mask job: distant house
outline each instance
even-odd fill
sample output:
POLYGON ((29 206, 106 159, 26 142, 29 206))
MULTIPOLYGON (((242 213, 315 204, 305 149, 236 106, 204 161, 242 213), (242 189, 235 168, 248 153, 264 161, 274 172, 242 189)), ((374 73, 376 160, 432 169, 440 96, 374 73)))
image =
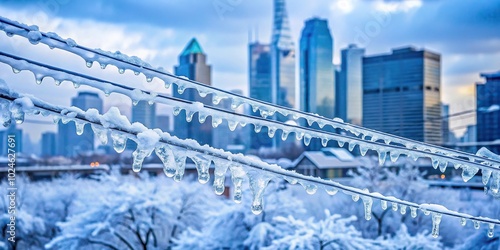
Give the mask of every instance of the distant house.
POLYGON ((359 158, 355 158, 350 152, 343 148, 324 148, 319 151, 306 151, 297 159, 293 162, 292 167, 297 172, 306 175, 314 176, 327 179, 348 177, 346 173, 350 170, 354 170, 359 167, 365 165, 359 158))

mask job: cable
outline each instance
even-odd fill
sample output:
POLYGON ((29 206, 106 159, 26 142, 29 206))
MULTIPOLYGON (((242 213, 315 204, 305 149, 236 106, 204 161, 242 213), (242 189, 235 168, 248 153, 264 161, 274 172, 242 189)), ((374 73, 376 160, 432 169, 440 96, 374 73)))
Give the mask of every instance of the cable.
MULTIPOLYGON (((237 163, 251 168, 257 171, 267 172, 285 178, 300 180, 325 186, 331 187, 345 191, 349 195, 353 194, 378 200, 381 200, 416 209, 421 209, 426 215, 430 212, 447 215, 453 217, 491 224, 500 225, 500 220, 493 219, 485 217, 477 217, 449 210, 443 207, 429 204, 419 204, 390 197, 386 197, 378 193, 372 193, 335 182, 313 177, 303 175, 295 172, 282 169, 277 166, 270 165, 261 161, 256 161, 245 156, 241 155, 237 155, 217 149, 212 148, 188 141, 172 138, 166 133, 162 133, 160 143, 166 144, 185 149, 191 151, 206 154, 220 159, 237 163)), ((112 128, 105 126, 99 121, 87 119, 83 111, 71 109, 71 112, 77 114, 73 116, 66 116, 70 119, 79 120, 89 124, 96 125, 111 131, 116 131, 136 138, 139 133, 120 124, 115 123, 112 128)), ((58 115, 64 116, 63 111, 69 109, 50 104, 37 99, 31 99, 36 109, 52 113, 58 115)), ((2 91, 0 94, 0 98, 12 102, 21 97, 26 97, 16 93, 6 93, 2 91)))

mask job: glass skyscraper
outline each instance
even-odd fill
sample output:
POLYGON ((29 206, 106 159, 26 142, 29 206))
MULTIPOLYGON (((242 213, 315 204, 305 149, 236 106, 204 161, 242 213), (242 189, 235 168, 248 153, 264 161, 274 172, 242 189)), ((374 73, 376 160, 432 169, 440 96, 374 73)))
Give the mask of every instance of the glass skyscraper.
POLYGON ((308 112, 316 113, 322 116, 334 118, 334 105, 335 89, 333 61, 333 40, 329 30, 327 20, 316 18, 306 20, 305 26, 302 32, 300 40, 300 89, 299 87, 300 110, 308 112))
POLYGON ((353 44, 344 49, 341 52, 341 68, 339 78, 339 82, 336 83, 336 116, 350 123, 358 125, 362 125, 363 113, 362 109, 363 103, 363 97, 362 76, 364 49, 360 48, 353 44))
MULTIPOLYGON (((500 71, 495 73, 482 73, 481 76, 486 79, 486 83, 477 83, 476 85, 477 115, 477 140, 480 142, 488 142, 500 139, 500 111, 487 112, 488 108, 493 105, 500 105, 500 71)), ((497 145, 493 146, 486 146, 492 151, 497 154, 500 154, 500 146, 497 145)))
MULTIPOLYGON (((206 64, 206 55, 203 51, 197 40, 194 37, 188 44, 179 56, 179 65, 174 68, 175 75, 184 76, 190 79, 207 85, 211 85, 211 66, 206 64)), ((182 113, 174 118, 174 129, 173 134, 182 139, 190 138, 198 141, 201 145, 206 144, 212 145, 212 120, 209 115, 203 124, 199 124, 198 112, 193 116, 191 122, 187 122, 183 111, 182 113)), ((202 98, 195 89, 187 89, 181 94, 178 93, 178 87, 174 83, 173 88, 173 97, 200 102, 211 106, 211 95, 202 98)))
POLYGON ((392 54, 363 57, 363 126, 416 140, 436 144, 442 144, 441 105, 440 94, 441 82, 441 59, 439 54, 423 50, 417 50, 411 47, 392 50, 392 54))
POLYGON ((286 9, 285 0, 274 0, 274 18, 271 47, 271 64, 272 102, 283 106, 292 107, 296 107, 295 98, 295 52, 294 43, 291 34, 290 26, 286 9))
MULTIPOLYGON (((57 150, 57 154, 62 156, 73 157, 83 152, 94 151, 94 134, 91 128, 90 124, 86 124, 82 135, 77 135, 75 125, 73 122, 66 124, 59 122, 58 127, 57 150)), ((85 111, 91 108, 97 109, 101 114, 103 110, 103 102, 97 93, 83 91, 85 92, 79 92, 77 97, 72 98, 71 105, 79 108, 85 111)))

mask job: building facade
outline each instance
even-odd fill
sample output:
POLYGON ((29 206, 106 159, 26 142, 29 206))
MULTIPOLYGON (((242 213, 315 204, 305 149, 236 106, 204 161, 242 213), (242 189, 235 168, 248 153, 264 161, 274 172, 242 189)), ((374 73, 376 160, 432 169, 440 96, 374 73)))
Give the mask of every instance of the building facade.
MULTIPOLYGON (((481 77, 485 78, 485 83, 477 83, 476 85, 477 117, 477 142, 489 142, 500 139, 500 111, 494 109, 490 112, 486 111, 493 105, 500 105, 500 71, 495 73, 482 73, 481 77)), ((496 154, 500 154, 500 146, 496 145, 486 147, 496 154)))
POLYGON ((288 107, 296 108, 295 98, 295 49, 293 40, 291 34, 290 26, 286 9, 285 0, 274 0, 274 13, 272 37, 271 48, 271 81, 272 87, 271 91, 272 95, 272 102, 276 104, 288 107))
MULTIPOLYGON (((57 146, 57 154, 63 156, 70 157, 74 157, 82 153, 89 152, 94 150, 94 134, 91 128, 90 124, 86 124, 82 135, 77 135, 74 122, 70 122, 65 125, 61 121, 58 125, 58 134, 56 148, 57 146)), ((71 99, 71 105, 79 108, 83 110, 87 110, 91 108, 97 109, 101 114, 103 110, 103 102, 97 93, 83 91, 85 92, 79 92, 77 96, 71 99)))
MULTIPOLYGON (((190 79, 207 85, 211 85, 211 66, 206 63, 206 55, 203 51, 197 40, 194 37, 188 44, 179 56, 179 65, 174 68, 175 75, 184 76, 190 79)), ((190 138, 198 141, 201 145, 206 144, 212 145, 213 136, 212 131, 211 117, 209 116, 203 124, 199 124, 198 113, 193 116, 191 122, 187 122, 183 111, 182 113, 174 118, 174 129, 173 134, 182 139, 190 138)), ((182 93, 178 93, 178 86, 174 84, 173 87, 173 97, 180 98, 187 100, 200 102, 211 106, 211 95, 209 95, 204 98, 200 97, 198 93, 195 89, 187 89, 182 93)))
POLYGON ((325 117, 334 118, 334 105, 335 89, 333 61, 333 39, 330 33, 327 20, 317 18, 313 18, 305 21, 305 26, 302 32, 300 40, 300 71, 299 106, 300 110, 307 112, 315 113, 325 117))
POLYGON ((41 154, 42 157, 51 157, 56 155, 57 154, 56 147, 56 137, 57 139, 56 133, 50 132, 46 132, 42 134, 41 154))
POLYGON ((385 132, 420 141, 436 144, 442 144, 441 103, 440 95, 441 81, 441 59, 439 54, 423 50, 417 50, 411 47, 392 50, 391 54, 363 57, 363 126, 385 132))
POLYGON ((360 48, 353 44, 350 45, 341 51, 341 68, 339 78, 337 85, 336 99, 337 103, 336 107, 337 109, 336 116, 343 119, 344 121, 358 125, 362 125, 363 103, 363 86, 362 77, 364 49, 360 48))

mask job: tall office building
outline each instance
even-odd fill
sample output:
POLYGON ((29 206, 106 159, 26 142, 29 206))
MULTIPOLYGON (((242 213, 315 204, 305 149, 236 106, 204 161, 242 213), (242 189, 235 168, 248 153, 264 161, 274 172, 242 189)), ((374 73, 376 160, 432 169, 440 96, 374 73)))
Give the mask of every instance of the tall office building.
MULTIPOLYGON (((206 55, 195 38, 193 38, 188 44, 179 56, 179 64, 174 70, 176 75, 180 76, 184 76, 190 79, 207 85, 211 85, 211 66, 206 64, 206 55)), ((196 113, 193 117, 191 122, 187 122, 185 115, 181 114, 175 117, 174 122, 174 129, 173 133, 180 138, 188 138, 197 140, 201 144, 212 144, 212 132, 211 117, 208 117, 203 124, 199 124, 198 113, 196 113)), ((193 89, 187 89, 181 94, 179 94, 177 85, 174 85, 173 90, 173 97, 200 102, 211 106, 211 94, 204 98, 200 97, 197 91, 193 89)))
POLYGON ((449 110, 449 105, 447 104, 442 103, 441 105, 442 125, 442 138, 443 144, 446 144, 450 142, 450 137, 449 122, 449 118, 448 116, 450 115, 449 110))
POLYGON ((364 49, 360 48, 353 44, 344 49, 341 52, 341 68, 339 76, 339 82, 336 83, 336 116, 350 123, 361 125, 363 117, 362 118, 363 95, 362 76, 364 49))
POLYGON ((132 122, 138 122, 151 129, 156 128, 156 102, 151 105, 146 101, 139 101, 137 104, 132 106, 132 122))
MULTIPOLYGON (((83 135, 77 135, 76 132, 75 123, 71 122, 64 125, 61 121, 58 125, 57 154, 62 156, 73 157, 81 153, 92 151, 94 150, 94 134, 91 128, 90 124, 85 124, 83 135)), ((77 97, 72 98, 71 105, 79 108, 83 110, 87 110, 91 108, 97 109, 102 114, 103 102, 97 93, 83 91, 85 92, 79 92, 77 97)))
POLYGON ((392 54, 363 57, 363 125, 366 127, 420 141, 437 144, 442 144, 441 103, 440 97, 441 77, 441 59, 439 54, 423 50, 417 50, 411 47, 392 50, 392 54))
POLYGON ((272 87, 271 91, 272 95, 272 102, 284 106, 296 108, 295 97, 295 54, 294 43, 291 34, 290 26, 286 9, 285 0, 274 0, 274 19, 272 35, 271 50, 271 81, 272 87))
POLYGON ((157 116, 156 117, 156 127, 160 129, 165 132, 169 132, 171 131, 170 126, 170 121, 171 117, 168 115, 159 115, 157 116))
POLYGON ((335 89, 333 61, 333 40, 329 30, 327 20, 317 18, 313 18, 305 21, 305 26, 302 32, 300 40, 300 89, 299 87, 300 110, 308 112, 316 113, 322 116, 334 118, 334 105, 335 89))
MULTIPOLYGON (((477 141, 482 142, 488 142, 500 139, 500 111, 496 110, 487 111, 493 105, 500 105, 500 71, 493 73, 483 73, 479 75, 487 80, 485 83, 476 83, 477 116, 477 141)), ((493 146, 486 146, 492 151, 497 154, 500 154, 500 146, 497 145, 493 146)))
POLYGON ((56 147, 56 133, 52 132, 44 132, 46 133, 42 133, 41 153, 42 158, 43 157, 51 157, 56 155, 57 154, 56 147))
POLYGON ((271 64, 270 49, 270 45, 266 44, 262 44, 257 41, 249 44, 249 96, 252 98, 268 102, 272 102, 271 83, 271 64))
POLYGON ((24 153, 23 146, 23 133, 22 129, 17 128, 13 120, 11 124, 6 130, 4 130, 0 131, 0 152, 3 156, 7 157, 7 156, 9 149, 13 149, 16 153, 24 153), (13 148, 9 147, 9 136, 11 136, 15 139, 15 143, 13 148))

